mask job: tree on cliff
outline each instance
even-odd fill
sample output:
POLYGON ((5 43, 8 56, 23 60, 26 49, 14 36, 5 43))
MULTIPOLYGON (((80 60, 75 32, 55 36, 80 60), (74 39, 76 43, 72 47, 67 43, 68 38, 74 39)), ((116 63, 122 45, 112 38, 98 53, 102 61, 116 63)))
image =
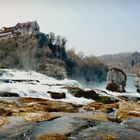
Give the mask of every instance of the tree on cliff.
POLYGON ((66 77, 67 76, 71 78, 77 79, 82 78, 87 81, 99 80, 103 80, 106 78, 107 68, 105 65, 100 62, 97 58, 92 56, 88 57, 84 57, 84 55, 80 53, 78 54, 77 55, 73 49, 67 50, 66 49, 66 42, 67 42, 66 38, 64 38, 51 32, 51 33, 48 34, 40 33, 34 36, 30 36, 26 35, 22 36, 17 36, 19 37, 0 40, 0 67, 3 68, 15 68, 29 70, 35 70, 44 74, 55 77, 55 78, 62 79, 66 77))

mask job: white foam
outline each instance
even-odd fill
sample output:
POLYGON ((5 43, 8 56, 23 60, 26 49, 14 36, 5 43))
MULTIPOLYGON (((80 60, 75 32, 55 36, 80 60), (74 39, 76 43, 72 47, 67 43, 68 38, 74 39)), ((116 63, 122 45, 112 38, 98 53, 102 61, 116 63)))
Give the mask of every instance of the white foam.
POLYGON ((66 86, 69 87, 78 87, 82 88, 82 87, 77 81, 73 80, 67 80, 69 79, 62 80, 58 80, 54 78, 38 73, 34 71, 27 72, 23 71, 16 70, 10 69, 0 69, 0 73, 1 73, 0 79, 4 79, 21 80, 37 80, 40 82, 31 84, 30 82, 19 82, 5 83, 1 83, 0 86, 0 91, 5 91, 13 93, 17 93, 22 97, 27 97, 42 98, 46 99, 53 100, 47 92, 50 91, 62 93, 64 93, 66 94, 66 98, 64 99, 60 99, 60 101, 69 102, 76 104, 84 104, 89 103, 94 101, 92 100, 91 100, 83 98, 77 98, 70 94, 67 89, 62 88, 66 86))

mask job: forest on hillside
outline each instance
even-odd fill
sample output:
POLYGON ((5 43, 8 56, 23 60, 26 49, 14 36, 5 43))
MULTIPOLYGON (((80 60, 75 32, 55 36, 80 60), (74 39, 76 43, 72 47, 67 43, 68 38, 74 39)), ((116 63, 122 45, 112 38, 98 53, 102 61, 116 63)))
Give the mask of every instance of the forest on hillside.
POLYGON ((66 48, 66 44, 67 40, 64 38, 51 32, 51 33, 48 34, 40 33, 34 36, 33 34, 32 36, 26 35, 20 35, 16 37, 5 39, 1 39, 0 42, 0 68, 10 68, 27 70, 34 70, 50 76, 54 77, 58 79, 63 79, 67 77, 69 78, 78 79, 82 79, 88 82, 93 81, 98 81, 105 80, 106 78, 108 67, 101 62, 97 57, 91 56, 85 57, 82 53, 76 54, 73 48, 68 50, 66 48))
POLYGON ((138 51, 132 53, 128 52, 130 53, 122 53, 111 55, 103 55, 97 58, 101 61, 101 62, 107 65, 109 66, 107 67, 114 67, 122 69, 124 72, 134 74, 138 72, 136 72, 138 68, 140 65, 140 52, 136 52, 138 51))

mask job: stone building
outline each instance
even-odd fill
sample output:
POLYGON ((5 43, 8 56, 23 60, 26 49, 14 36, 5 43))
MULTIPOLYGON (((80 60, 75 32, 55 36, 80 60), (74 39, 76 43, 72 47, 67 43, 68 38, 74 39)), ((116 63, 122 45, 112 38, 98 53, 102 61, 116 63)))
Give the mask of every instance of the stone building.
POLYGON ((40 32, 40 28, 37 22, 35 21, 31 22, 19 23, 12 27, 4 27, 1 29, 0 30, 0 39, 4 38, 13 37, 17 35, 35 35, 39 33, 40 32))

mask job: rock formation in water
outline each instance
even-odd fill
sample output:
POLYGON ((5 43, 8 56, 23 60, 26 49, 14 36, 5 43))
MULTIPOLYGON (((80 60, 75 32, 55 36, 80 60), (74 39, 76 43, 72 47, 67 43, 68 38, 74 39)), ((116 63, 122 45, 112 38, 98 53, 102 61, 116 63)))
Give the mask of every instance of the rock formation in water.
POLYGON ((121 69, 115 68, 111 68, 108 73, 107 78, 107 84, 106 89, 112 91, 121 92, 125 92, 125 88, 127 79, 126 75, 121 69))
POLYGON ((139 92, 140 94, 140 68, 138 67, 136 71, 135 83, 136 89, 137 87, 137 92, 139 92))
POLYGON ((140 94, 140 77, 136 77, 135 80, 135 85, 137 89, 137 93, 138 91, 140 94))

